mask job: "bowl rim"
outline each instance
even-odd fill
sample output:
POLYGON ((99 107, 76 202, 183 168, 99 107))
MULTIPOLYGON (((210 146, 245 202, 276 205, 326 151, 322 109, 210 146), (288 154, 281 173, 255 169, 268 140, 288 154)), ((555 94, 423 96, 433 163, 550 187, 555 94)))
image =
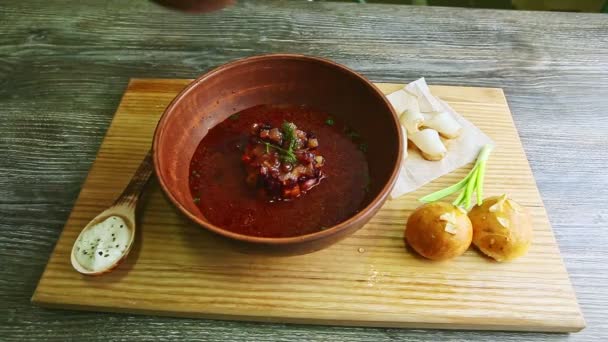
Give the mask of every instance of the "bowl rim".
POLYGON ((258 55, 242 58, 220 65, 201 75, 191 82, 179 93, 175 97, 164 110, 154 131, 152 146, 153 161, 156 177, 161 187, 173 205, 191 220, 200 226, 222 236, 239 241, 262 244, 283 245, 306 242, 324 238, 339 233, 358 221, 364 219, 368 215, 373 215, 385 201, 396 181, 403 159, 403 134, 395 110, 386 97, 374 83, 355 71, 343 65, 328 59, 324 58, 299 54, 290 54, 281 53, 258 55), (378 194, 371 200, 369 204, 347 219, 327 229, 312 233, 288 237, 261 237, 236 233, 203 220, 185 208, 175 197, 163 178, 163 174, 159 168, 160 158, 158 151, 158 145, 169 115, 180 102, 197 86, 209 78, 228 69, 234 68, 241 65, 266 59, 281 60, 301 60, 315 62, 338 69, 354 77, 365 84, 373 90, 373 95, 381 99, 385 104, 392 114, 392 118, 398 135, 398 155, 390 177, 378 194))

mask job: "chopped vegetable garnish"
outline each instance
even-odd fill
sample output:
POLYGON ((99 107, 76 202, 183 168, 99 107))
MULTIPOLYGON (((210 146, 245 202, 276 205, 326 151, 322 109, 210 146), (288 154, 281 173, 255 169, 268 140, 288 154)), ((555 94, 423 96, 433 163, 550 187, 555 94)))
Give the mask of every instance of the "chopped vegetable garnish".
POLYGON ((288 122, 284 122, 282 126, 282 131, 283 135, 287 142, 287 149, 292 156, 297 143, 297 139, 295 130, 296 126, 292 123, 288 122))
POLYGON ((327 125, 332 126, 334 125, 334 121, 332 117, 330 117, 332 116, 328 117, 326 121, 325 121, 327 125))
POLYGON ((240 113, 237 113, 232 115, 231 114, 230 119, 235 120, 236 120, 240 117, 240 113))
POLYGON ((294 199, 317 185, 326 175, 321 171, 326 159, 322 156, 317 154, 317 148, 319 144, 318 138, 311 132, 299 130, 293 122, 285 122, 279 127, 273 127, 266 123, 254 123, 251 127, 249 142, 241 158, 244 163, 247 172, 246 183, 259 189, 258 193, 267 197, 270 201, 294 199))
POLYGON ((269 153, 269 148, 273 148, 279 151, 281 160, 282 162, 291 164, 296 162, 297 160, 296 156, 295 155, 292 150, 284 149, 276 145, 267 142, 263 142, 264 145, 265 143, 266 149, 266 153, 269 153))
POLYGON ((453 203, 455 205, 460 207, 469 208, 471 205, 471 200, 474 192, 477 192, 477 204, 482 205, 483 189, 483 181, 485 174, 485 166, 490 153, 494 147, 488 144, 483 147, 478 156, 476 163, 466 177, 457 183, 453 185, 423 197, 418 200, 425 203, 434 202, 462 190, 462 191, 453 203))

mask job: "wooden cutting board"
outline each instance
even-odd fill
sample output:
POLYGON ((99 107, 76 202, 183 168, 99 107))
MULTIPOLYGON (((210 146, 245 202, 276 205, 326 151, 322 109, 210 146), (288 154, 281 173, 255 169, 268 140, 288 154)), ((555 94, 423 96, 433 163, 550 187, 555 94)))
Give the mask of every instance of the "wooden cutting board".
MULTIPOLYGON (((100 277, 84 277, 71 268, 69 255, 71 247, 82 227, 110 204, 119 194, 150 147, 154 128, 165 107, 190 80, 135 79, 130 82, 79 196, 34 294, 32 300, 42 306, 76 309, 224 319, 342 325, 393 327, 574 332, 585 326, 577 301, 503 93, 501 89, 442 86, 431 86, 432 91, 494 139, 497 145, 489 160, 485 186, 487 196, 507 193, 532 211, 534 224, 534 240, 530 252, 524 257, 510 263, 501 264, 491 261, 472 248, 459 258, 446 262, 430 262, 414 255, 405 248, 403 240, 404 225, 409 214, 418 205, 417 198, 454 183, 466 175, 470 165, 445 176, 398 200, 388 201, 380 212, 363 228, 354 235, 327 249, 307 255, 294 257, 271 257, 246 255, 235 252, 222 240, 182 218, 167 201, 154 179, 150 184, 140 210, 137 242, 125 263, 111 273, 100 277)), ((378 84, 387 93, 398 88, 396 84, 378 84)))

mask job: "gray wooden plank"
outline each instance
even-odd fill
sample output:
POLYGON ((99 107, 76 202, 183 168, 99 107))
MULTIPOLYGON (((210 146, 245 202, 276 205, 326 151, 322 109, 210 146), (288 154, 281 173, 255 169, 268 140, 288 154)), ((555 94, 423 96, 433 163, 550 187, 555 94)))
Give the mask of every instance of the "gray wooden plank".
POLYGON ((34 1, 2 0, 0 8, 0 210, 0 339, 106 340, 177 339, 277 341, 308 340, 336 341, 499 340, 602 341, 608 339, 608 249, 608 175, 604 170, 608 160, 608 19, 605 15, 561 13, 503 11, 292 1, 241 1, 238 5, 216 13, 195 16, 172 12, 148 2, 108 1, 34 1), (574 335, 431 331, 285 325, 181 319, 48 310, 31 306, 29 299, 130 77, 170 77, 191 78, 221 63, 246 56, 272 52, 290 52, 324 56, 345 64, 376 81, 406 82, 425 75, 431 84, 486 86, 504 88, 589 327, 574 335))

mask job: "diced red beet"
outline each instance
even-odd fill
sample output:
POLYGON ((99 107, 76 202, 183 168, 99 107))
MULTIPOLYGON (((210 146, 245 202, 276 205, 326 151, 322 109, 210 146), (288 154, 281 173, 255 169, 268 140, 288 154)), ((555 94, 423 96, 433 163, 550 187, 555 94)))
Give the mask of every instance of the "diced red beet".
POLYGON ((300 130, 292 123, 287 124, 292 133, 290 135, 278 128, 262 123, 256 123, 251 126, 251 135, 242 157, 247 173, 246 182, 250 185, 260 188, 260 192, 272 200, 288 200, 298 197, 318 184, 325 176, 321 168, 324 164, 324 158, 314 152, 319 144, 318 139, 311 133, 300 130), (290 136, 296 139, 294 150, 290 150, 290 136), (290 153, 296 158, 286 158, 285 155, 290 153))

